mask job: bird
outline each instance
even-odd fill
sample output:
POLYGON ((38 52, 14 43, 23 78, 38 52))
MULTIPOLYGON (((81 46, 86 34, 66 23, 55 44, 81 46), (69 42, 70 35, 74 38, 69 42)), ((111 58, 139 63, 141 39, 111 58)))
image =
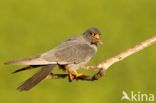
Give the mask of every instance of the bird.
POLYGON ((19 59, 15 60, 6 62, 5 64, 16 64, 25 65, 25 67, 18 69, 13 72, 14 73, 20 72, 25 70, 29 70, 33 68, 36 68, 41 67, 41 69, 35 74, 30 78, 23 82, 17 89, 21 91, 27 91, 31 89, 39 83, 49 75, 50 75, 51 71, 57 66, 65 70, 68 74, 68 78, 70 82, 75 79, 78 78, 84 77, 85 75, 81 73, 78 73, 77 70, 78 69, 86 65, 95 54, 96 54, 97 50, 99 44, 102 44, 101 37, 101 33, 99 29, 94 27, 93 27, 86 29, 84 32, 77 36, 74 36, 67 39, 54 48, 48 51, 35 56, 27 57, 29 58, 19 59))

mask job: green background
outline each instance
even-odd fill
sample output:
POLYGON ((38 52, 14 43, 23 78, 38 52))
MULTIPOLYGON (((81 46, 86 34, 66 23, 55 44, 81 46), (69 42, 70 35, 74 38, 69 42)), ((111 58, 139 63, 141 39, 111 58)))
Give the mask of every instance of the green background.
MULTIPOLYGON (((15 89, 20 83, 32 75, 36 70, 22 72, 12 75, 11 72, 20 67, 15 65, 4 65, 3 62, 10 60, 30 56, 44 52, 54 47, 61 42, 71 36, 79 34, 89 27, 98 27, 102 32, 102 40, 104 41, 104 45, 100 46, 97 54, 88 65, 94 64, 115 55, 120 52, 156 34, 156 0, 91 0, 44 0, 1 0, 0 3, 0 102, 3 103, 65 103, 120 103, 123 89, 130 94, 130 91, 146 93, 152 93, 156 95, 156 84, 155 80, 156 76, 156 45, 150 47, 116 64, 109 68, 104 77, 99 80, 94 82, 76 81, 69 83, 67 79, 59 80, 46 80, 38 85, 30 91, 26 92, 20 92, 15 89)), ((87 71, 81 70, 79 71, 88 74, 92 74, 97 71, 87 71)))

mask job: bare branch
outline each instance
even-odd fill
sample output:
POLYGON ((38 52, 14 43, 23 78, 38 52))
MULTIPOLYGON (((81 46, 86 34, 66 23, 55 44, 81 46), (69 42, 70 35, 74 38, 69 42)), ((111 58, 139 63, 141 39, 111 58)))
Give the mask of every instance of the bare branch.
POLYGON ((133 47, 128 49, 125 51, 120 53, 113 57, 101 62, 101 63, 91 66, 89 66, 83 69, 91 70, 94 69, 100 69, 98 73, 93 76, 92 78, 98 79, 104 74, 104 70, 105 72, 111 65, 124 59, 131 55, 132 55, 138 52, 139 51, 140 51, 146 48, 147 47, 148 47, 154 44, 155 42, 156 44, 156 36, 152 37, 138 44, 133 47))
MULTIPOLYGON (((129 56, 134 54, 137 53, 137 52, 142 50, 149 46, 150 46, 155 43, 156 43, 156 36, 153 37, 148 39, 138 44, 131 48, 127 49, 127 50, 120 53, 115 56, 108 59, 104 61, 102 61, 102 62, 92 66, 84 67, 84 69, 88 70, 99 69, 98 73, 97 73, 91 77, 87 76, 83 78, 77 78, 77 80, 83 80, 92 81, 97 80, 104 75, 105 71, 113 64, 122 60, 128 57, 129 56)), ((64 78, 68 76, 67 74, 52 74, 48 76, 51 78, 49 79, 53 79, 64 78)))
POLYGON ((138 44, 133 47, 126 50, 127 51, 122 52, 117 55, 102 62, 98 64, 93 66, 89 66, 86 68, 84 69, 93 69, 98 68, 96 69, 100 68, 98 69, 102 68, 106 70, 113 64, 122 60, 133 54, 138 52, 139 51, 140 51, 149 46, 155 43, 156 43, 156 36, 153 37, 148 39, 138 44))

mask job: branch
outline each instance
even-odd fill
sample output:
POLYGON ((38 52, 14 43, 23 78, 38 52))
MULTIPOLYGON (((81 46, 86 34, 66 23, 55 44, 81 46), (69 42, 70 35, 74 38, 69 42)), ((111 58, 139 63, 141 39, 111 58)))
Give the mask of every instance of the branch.
MULTIPOLYGON (((92 66, 84 67, 84 69, 88 70, 99 69, 98 73, 97 73, 91 77, 87 76, 84 78, 77 78, 77 80, 83 80, 92 81, 97 80, 103 76, 105 72, 111 65, 124 59, 131 55, 132 55, 146 48, 147 47, 151 46, 152 44, 156 43, 156 36, 153 37, 148 39, 138 44, 131 48, 127 49, 127 50, 120 53, 115 56, 104 61, 102 61, 102 62, 92 66)), ((52 79, 64 78, 67 77, 67 74, 51 74, 50 77, 52 79)))
POLYGON ((155 36, 153 37, 152 37, 138 44, 131 48, 127 49, 127 50, 120 53, 115 56, 100 63, 95 65, 86 67, 85 69, 90 70, 95 69, 99 69, 99 72, 92 77, 92 79, 96 80, 100 78, 104 73, 111 65, 124 59, 130 56, 131 55, 132 55, 146 48, 147 47, 148 47, 154 44, 155 42, 156 44, 156 36, 155 36))

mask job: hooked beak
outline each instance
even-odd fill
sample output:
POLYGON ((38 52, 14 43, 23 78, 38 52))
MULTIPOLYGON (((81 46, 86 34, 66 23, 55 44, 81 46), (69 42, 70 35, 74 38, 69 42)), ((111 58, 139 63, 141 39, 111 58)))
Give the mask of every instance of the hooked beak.
POLYGON ((103 43, 100 39, 100 35, 98 34, 96 34, 93 36, 94 40, 98 41, 100 45, 101 44, 102 46, 103 43))

